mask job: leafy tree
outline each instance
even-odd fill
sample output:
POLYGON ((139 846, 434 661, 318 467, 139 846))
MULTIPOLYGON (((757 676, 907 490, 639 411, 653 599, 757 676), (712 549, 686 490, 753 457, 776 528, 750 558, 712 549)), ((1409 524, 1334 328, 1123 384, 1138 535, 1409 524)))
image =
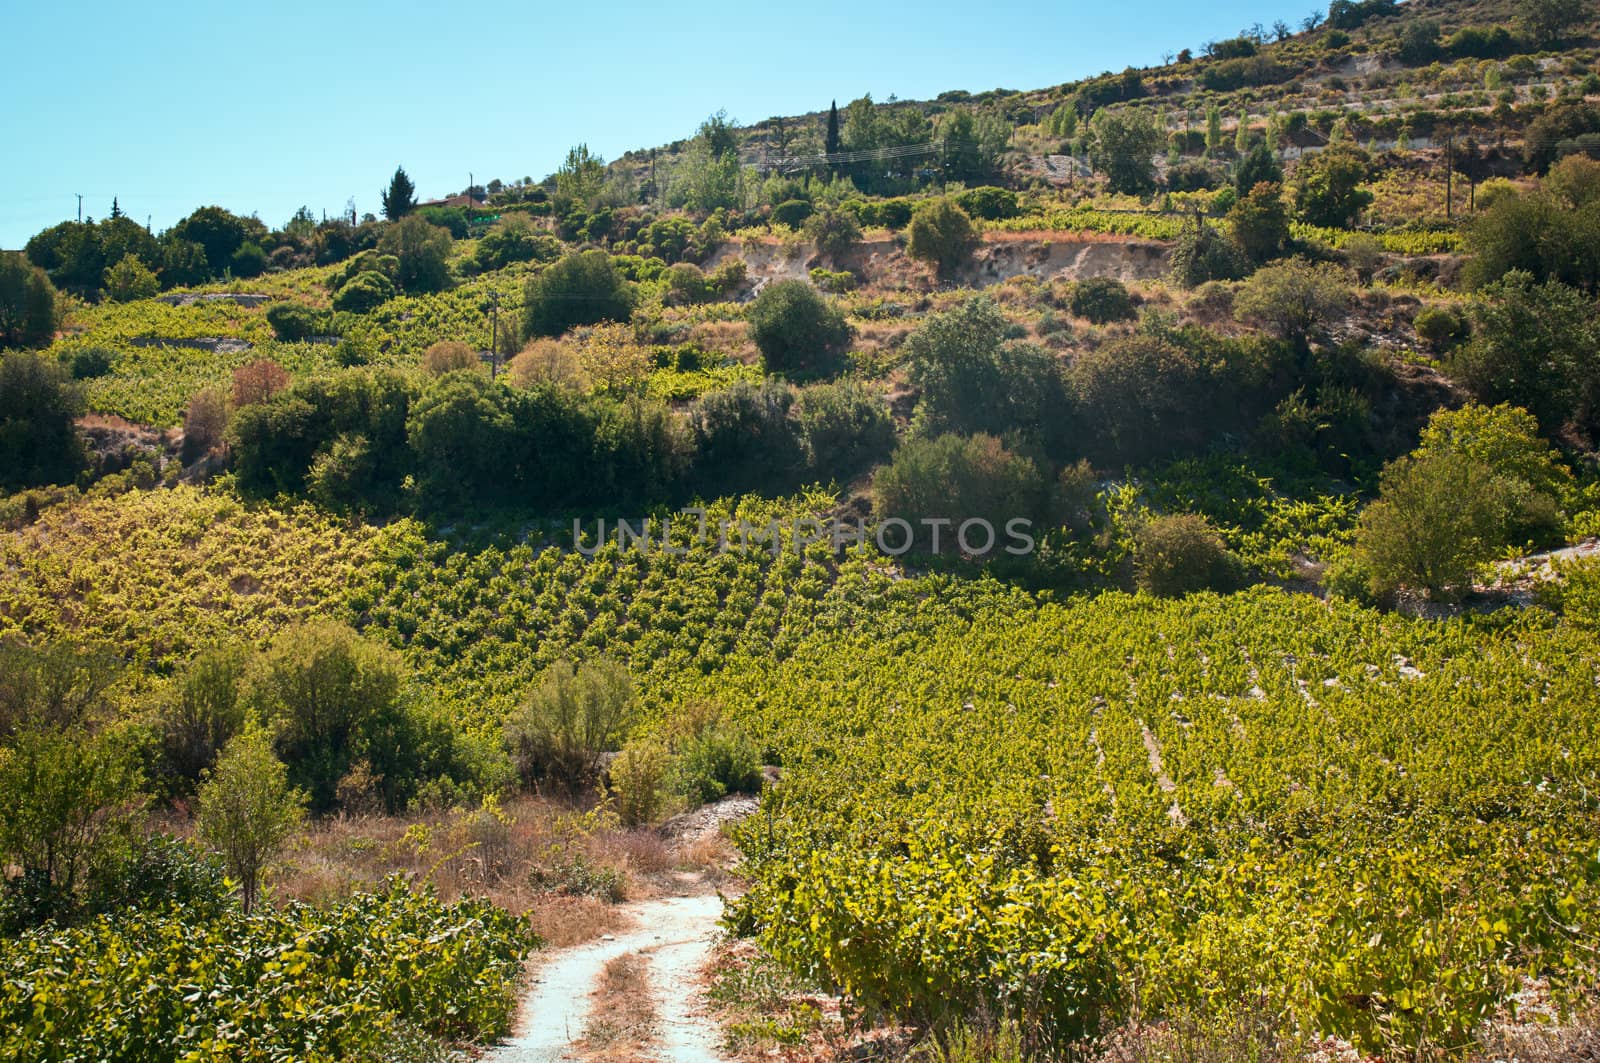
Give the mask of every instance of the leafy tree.
POLYGON ((1574 479, 1556 451, 1541 438, 1539 422, 1525 410, 1505 404, 1491 407, 1471 403, 1456 410, 1436 410, 1423 431, 1415 454, 1420 458, 1442 453, 1456 453, 1481 465, 1492 474, 1505 505, 1504 541, 1520 545, 1532 542, 1537 545, 1559 541, 1563 523, 1560 513, 1561 503, 1574 490, 1574 479))
POLYGON ((397 221, 411 213, 416 208, 415 186, 402 167, 398 166, 387 188, 380 192, 382 211, 385 218, 391 221, 397 221))
POLYGON ((221 749, 244 728, 247 712, 243 695, 247 656, 238 646, 217 646, 201 652, 187 666, 160 713, 159 729, 163 767, 176 790, 186 793, 214 763, 221 749))
POLYGON ((627 321, 632 311, 635 293, 617 270, 611 257, 599 249, 568 254, 543 272, 529 280, 524 291, 523 333, 525 338, 560 335, 575 326, 594 324, 604 321, 627 321))
POLYGON ((231 412, 226 391, 219 387, 203 388, 192 397, 184 412, 184 429, 181 456, 185 464, 189 464, 216 451, 225 441, 231 412))
POLYGON ((819 252, 836 261, 856 246, 861 241, 862 231, 855 215, 851 211, 835 206, 827 206, 813 213, 805 220, 803 230, 807 238, 815 244, 819 252))
POLYGON ((1588 0, 1517 0, 1516 13, 1519 22, 1536 44, 1546 46, 1560 41, 1567 33, 1583 24, 1590 15, 1588 0))
POLYGON ((932 264, 941 275, 947 275, 966 262, 979 242, 979 237, 969 216, 949 198, 934 200, 915 212, 910 223, 907 251, 911 257, 932 264))
POLYGON ((1515 270, 1482 290, 1472 306, 1473 336, 1456 353, 1452 365, 1459 380, 1483 403, 1507 403, 1527 409, 1550 434, 1571 423, 1600 428, 1600 332, 1594 302, 1576 290, 1551 280, 1539 285, 1531 274, 1515 270))
POLYGON ((1528 194, 1510 193, 1496 198, 1473 218, 1467 230, 1467 248, 1473 254, 1468 266, 1468 280, 1480 286, 1520 269, 1542 280, 1553 280, 1593 293, 1600 292, 1600 163, 1573 155, 1550 169, 1541 189, 1528 194))
POLYGON ((1524 162, 1530 172, 1542 175, 1557 161, 1564 156, 1585 150, 1585 142, 1590 145, 1586 153, 1593 154, 1593 135, 1600 134, 1600 108, 1583 102, 1574 101, 1550 107, 1528 124, 1524 132, 1524 162))
POLYGON ((1384 469, 1379 498, 1364 510, 1357 528, 1356 554, 1373 594, 1388 595, 1403 587, 1438 594, 1468 585, 1474 566, 1491 559, 1502 544, 1502 508, 1492 473, 1481 464, 1460 453, 1446 452, 1402 457, 1384 469))
POLYGON ((289 386, 290 378, 286 370, 271 359, 261 358, 246 364, 235 371, 232 380, 232 404, 237 409, 242 409, 253 404, 266 401, 289 386))
POLYGON ((554 176, 556 207, 561 214, 566 214, 575 207, 588 211, 596 206, 605 184, 605 163, 601 157, 590 152, 585 143, 571 148, 554 176))
POLYGON ((84 410, 85 401, 81 385, 71 381, 58 361, 28 351, 13 351, 0 357, 0 488, 11 490, 44 484, 70 482, 85 465, 86 452, 75 422, 84 410))
POLYGON ((1247 196, 1259 183, 1280 184, 1283 178, 1282 167, 1269 144, 1262 142, 1256 144, 1241 161, 1235 175, 1235 190, 1239 197, 1247 196))
POLYGON ((1102 324, 1133 319, 1136 315, 1131 296, 1124 284, 1112 277, 1089 277, 1075 283, 1072 288, 1069 300, 1069 308, 1074 315, 1084 318, 1096 324, 1102 324))
POLYGON ((841 311, 805 281, 787 280, 766 285, 746 312, 750 336, 760 350, 768 372, 801 373, 817 371, 831 364, 843 352, 851 337, 851 330, 841 311))
POLYGON ((448 260, 452 244, 449 232, 413 214, 387 227, 379 243, 379 251, 398 260, 396 280, 406 293, 424 293, 442 290, 450 284, 448 260))
POLYGON ((1156 189, 1154 158, 1164 150, 1165 138, 1152 117, 1145 112, 1126 109, 1117 111, 1100 111, 1091 122, 1093 137, 1090 149, 1090 162, 1095 169, 1107 175, 1109 188, 1112 192, 1144 196, 1156 189))
POLYGON ((106 693, 121 675, 121 663, 108 651, 98 647, 62 641, 33 646, 12 638, 0 639, 0 743, 6 742, 17 732, 30 726, 51 729, 89 728, 103 723, 110 710, 106 693))
POLYGON ((1235 312, 1242 319, 1257 322, 1305 350, 1315 330, 1345 312, 1351 301, 1352 293, 1347 279, 1339 268, 1326 264, 1313 265, 1301 259, 1292 259, 1260 269, 1246 281, 1235 297, 1235 312))
POLYGON ((277 339, 287 342, 299 342, 312 336, 330 333, 334 327, 330 316, 327 312, 300 302, 286 300, 272 303, 268 308, 265 316, 277 339))
POLYGON ((1048 449, 1055 449, 1066 420, 1066 399, 1060 373, 1053 356, 1031 345, 1005 342, 1009 323, 1001 311, 986 296, 974 296, 951 310, 929 316, 907 340, 910 382, 921 392, 915 422, 919 433, 927 435, 1025 432, 1048 449))
POLYGON ((261 245, 252 241, 246 241, 234 252, 229 261, 229 269, 234 277, 246 279, 257 277, 265 271, 267 264, 267 256, 261 245))
POLYGON ((985 434, 968 437, 949 434, 908 439, 896 450, 890 463, 877 471, 872 480, 874 511, 881 518, 911 522, 918 550, 935 552, 934 536, 938 534, 937 552, 952 553, 962 549, 956 532, 968 520, 986 520, 995 533, 991 542, 980 532, 971 532, 967 541, 977 554, 995 553, 1007 543, 1006 528, 1013 519, 1034 520, 1042 510, 1045 493, 1043 480, 1033 461, 1008 451, 997 438, 985 434), (922 522, 926 519, 950 522, 938 529, 922 522))
POLYGON ((43 270, 31 264, 21 253, 0 252, 0 347, 39 346, 47 344, 54 337, 57 321, 56 290, 43 270))
POLYGON ((970 108, 954 108, 941 116, 937 128, 937 134, 943 144, 945 174, 948 179, 970 182, 992 177, 1009 140, 1010 128, 1006 122, 991 112, 974 113, 970 108))
POLYGON ((105 276, 105 286, 108 296, 115 302, 127 302, 151 297, 159 291, 160 285, 158 278, 138 257, 130 253, 108 269, 105 276))
POLYGON ((1360 186, 1369 176, 1370 160, 1364 151, 1348 145, 1334 145, 1302 162, 1296 174, 1296 210, 1304 221, 1314 225, 1337 228, 1348 228, 1373 199, 1373 195, 1360 186))
POLYGON ((579 349, 579 360, 584 372, 597 387, 614 395, 624 395, 642 388, 653 365, 650 349, 636 342, 630 326, 618 323, 603 323, 589 328, 582 336, 579 349))
POLYGON ((516 429, 505 388, 479 374, 452 374, 439 378, 418 398, 409 411, 406 428, 409 447, 415 459, 419 489, 431 505, 447 507, 475 500, 497 499, 507 488, 518 448, 516 429))
POLYGON ((1175 245, 1170 259, 1171 273, 1174 280, 1185 288, 1193 288, 1209 281, 1238 279, 1250 273, 1250 263, 1238 246, 1197 215, 1186 222, 1175 245))
POLYGON ((177 241, 198 243, 204 251, 208 274, 218 274, 229 265, 234 255, 247 240, 258 240, 266 236, 266 227, 256 219, 240 217, 218 206, 201 207, 178 222, 167 235, 177 241))
POLYGON ((221 854, 240 891, 241 909, 248 915, 256 908, 263 871, 304 817, 307 795, 289 787, 287 768, 273 752, 269 736, 259 727, 245 730, 228 741, 214 770, 209 771, 199 791, 198 833, 203 840, 221 854))
POLYGON ((1289 220, 1280 185, 1263 183, 1257 185, 1248 193, 1236 201, 1228 213, 1227 220, 1234 243, 1253 261, 1259 263, 1271 260, 1281 253, 1289 238, 1289 220))
POLYGON ((560 256, 561 244, 553 235, 538 230, 526 214, 508 212, 479 239, 474 254, 474 264, 479 271, 498 270, 517 262, 540 261, 552 261, 560 256))
POLYGON ((441 376, 446 373, 467 370, 477 371, 483 367, 476 352, 470 345, 460 341, 444 340, 430 345, 424 353, 422 365, 424 372, 431 376, 441 376))
POLYGON ((204 282, 211 274, 204 247, 196 241, 177 238, 172 232, 163 235, 160 267, 158 272, 162 285, 166 288, 197 285, 204 282))
POLYGON ((396 710, 405 671, 395 651, 363 639, 350 628, 331 621, 313 621, 284 629, 274 639, 252 675, 251 698, 262 719, 272 730, 277 751, 288 766, 290 781, 308 792, 312 809, 323 812, 336 806, 336 785, 365 753, 364 744, 373 725, 396 710))
POLYGON ((689 419, 696 446, 696 483, 707 496, 721 496, 753 491, 778 491, 790 487, 805 458, 804 447, 791 413, 795 392, 781 381, 769 380, 759 384, 745 381, 724 390, 705 394, 690 411, 689 419))
POLYGON ((569 794, 576 794, 599 778, 600 755, 617 744, 637 710, 633 683, 625 666, 603 658, 577 665, 562 659, 550 667, 509 718, 505 730, 506 740, 524 783, 533 787, 545 782, 569 794))
POLYGON ((339 289, 332 300, 333 310, 349 313, 367 313, 396 296, 395 284, 383 273, 373 270, 367 270, 356 274, 339 289))
POLYGON ((895 428, 887 406, 882 397, 853 380, 836 383, 815 385, 801 390, 794 407, 795 420, 804 449, 809 473, 819 478, 847 482, 856 473, 887 456, 894 446, 895 428))

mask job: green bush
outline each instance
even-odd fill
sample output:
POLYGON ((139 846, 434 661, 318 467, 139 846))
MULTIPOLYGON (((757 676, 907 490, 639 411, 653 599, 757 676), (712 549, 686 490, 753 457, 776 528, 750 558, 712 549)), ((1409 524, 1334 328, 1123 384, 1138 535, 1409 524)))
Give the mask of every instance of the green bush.
POLYGON ((411 214, 387 226, 379 242, 379 252, 396 258, 398 263, 395 280, 399 287, 410 295, 442 290, 450 284, 448 261, 452 245, 449 232, 430 223, 419 215, 411 214))
MULTIPOLYGON (((979 527, 968 532, 967 541, 975 554, 994 554, 1012 544, 1007 534, 1013 520, 1032 521, 1043 511, 1046 492, 1044 481, 1033 461, 1008 451, 994 436, 982 435, 967 437, 950 434, 929 438, 913 438, 900 445, 889 464, 876 471, 872 485, 874 512, 881 519, 898 519, 911 523, 916 547, 921 552, 955 553, 963 548, 957 533, 968 521, 987 521, 994 533, 987 550, 981 549, 987 537, 979 527), (924 520, 948 520, 941 532, 924 520)), ((893 537, 891 545, 898 546, 901 540, 893 537)))
MULTIPOLYGON (((292 300, 272 303, 266 311, 266 319, 279 340, 287 342, 303 341, 314 335, 326 335, 333 331, 332 314, 292 300)), ((352 297, 359 301, 361 297, 352 297)))
POLYGON ((1251 268, 1248 260, 1236 244, 1203 220, 1197 219, 1184 226, 1174 247, 1170 261, 1171 275, 1176 282, 1186 288, 1194 288, 1211 281, 1237 280, 1249 274, 1251 268))
POLYGON ((0 490, 14 490, 34 486, 70 482, 84 466, 87 455, 75 422, 85 409, 83 386, 71 381, 58 361, 30 351, 13 351, 0 355, 0 490))
POLYGON ((31 264, 21 253, 3 252, 0 256, 0 348, 44 346, 54 336, 58 318, 55 288, 43 270, 31 264))
POLYGON ((881 397, 856 381, 810 386, 799 393, 794 412, 810 475, 845 482, 858 472, 886 457, 893 448, 895 428, 886 403, 881 397))
POLYGON ((840 311, 805 281, 787 280, 766 285, 746 312, 751 338, 760 350, 768 371, 778 373, 802 373, 818 371, 831 365, 843 352, 851 337, 851 330, 840 311))
POLYGON ((107 347, 94 345, 75 349, 72 353, 68 363, 71 377, 75 380, 95 379, 109 375, 112 370, 115 358, 115 351, 107 347))
POLYGON ((369 312, 395 296, 396 288, 387 276, 377 271, 365 271, 354 276, 339 289, 331 302, 335 311, 362 314, 369 312))
POLYGON ((939 199, 931 202, 915 212, 910 222, 907 252, 910 256, 933 266, 938 273, 947 275, 966 262, 979 242, 979 236, 966 212, 949 199, 939 199))
POLYGON ((636 710, 632 681, 625 667, 613 661, 601 659, 576 665, 563 660, 551 666, 506 722, 505 737, 525 785, 547 784, 568 793, 576 793, 598 780, 602 753, 614 747, 636 710))
POLYGON ((245 279, 254 278, 265 272, 267 261, 266 253, 259 244, 252 242, 245 242, 233 253, 229 260, 229 270, 234 277, 245 279))
POLYGON ((860 242, 862 235, 856 216, 849 211, 838 207, 826 206, 806 219, 804 230, 805 236, 815 244, 819 252, 835 260, 846 254, 860 242))
POLYGON ((956 203, 972 217, 991 221, 1014 217, 1019 213, 1018 199, 1014 192, 992 186, 981 186, 958 193, 953 197, 956 203))
POLYGON ((647 741, 628 743, 607 768, 607 793, 615 803, 617 813, 623 825, 632 827, 651 824, 659 818, 666 805, 667 792, 665 788, 669 758, 668 752, 662 744, 647 741))
POLYGON ((621 276, 610 256, 599 250, 590 250, 567 255, 528 282, 524 291, 523 333, 525 338, 560 335, 575 326, 628 320, 636 298, 632 288, 621 276))
POLYGON ((783 225, 793 229, 798 229, 813 213, 813 206, 808 200, 793 199, 782 202, 773 208, 771 216, 772 223, 783 225))
POLYGON ((1237 585, 1241 573, 1238 562, 1206 519, 1196 514, 1177 514, 1154 517, 1140 526, 1134 536, 1133 560, 1136 583, 1141 590, 1160 596, 1179 596, 1202 590, 1227 590, 1237 585))
POLYGON ((1131 297, 1126 286, 1116 279, 1107 277, 1090 277, 1073 284, 1069 300, 1069 308, 1073 314, 1098 324, 1132 319, 1137 315, 1131 297))
POLYGON ((762 766, 759 748, 745 733, 724 723, 717 723, 704 728, 677 746, 672 767, 671 782, 674 791, 693 804, 703 804, 733 793, 758 793, 762 783, 762 766))
POLYGON ((1445 306, 1428 306, 1419 311, 1413 320, 1413 324, 1419 338, 1434 352, 1446 352, 1468 336, 1470 327, 1465 317, 1452 308, 1445 306))
POLYGON ((793 390, 783 382, 769 380, 759 384, 743 380, 730 388, 705 394, 690 411, 689 422, 694 435, 696 456, 695 485, 708 497, 756 491, 771 492, 790 489, 805 460, 804 444, 791 413, 795 397, 793 390))

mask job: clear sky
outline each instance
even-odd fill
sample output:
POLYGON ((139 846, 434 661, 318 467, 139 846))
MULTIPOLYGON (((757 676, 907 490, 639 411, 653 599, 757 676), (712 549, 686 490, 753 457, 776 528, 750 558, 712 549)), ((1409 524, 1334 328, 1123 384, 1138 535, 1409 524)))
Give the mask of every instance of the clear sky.
POLYGON ((162 230, 196 207, 213 203, 281 226, 300 205, 336 214, 352 196, 360 213, 378 210, 378 191, 401 163, 425 199, 477 182, 546 176, 580 140, 606 158, 691 135, 701 119, 722 107, 741 122, 815 110, 862 95, 927 98, 947 89, 1038 88, 1100 72, 1159 62, 1163 55, 1279 18, 1297 24, 1317 0, 1290 9, 1285 0, 1134 0, 1029 4, 1010 0, 929 0, 920 4, 713 2, 696 4, 608 2, 477 4, 246 2, 0 2, 0 247, 17 248, 39 229, 76 216, 79 192, 85 216, 104 217, 115 194, 125 212, 162 230))

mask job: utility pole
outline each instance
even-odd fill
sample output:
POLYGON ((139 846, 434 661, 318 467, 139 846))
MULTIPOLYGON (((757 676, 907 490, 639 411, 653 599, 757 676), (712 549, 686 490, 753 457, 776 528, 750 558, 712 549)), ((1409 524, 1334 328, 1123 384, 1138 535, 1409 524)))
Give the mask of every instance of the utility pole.
POLYGON ((77 216, 77 220, 80 224, 82 221, 82 201, 83 197, 82 194, 75 194, 78 202, 77 216))
POLYGON ((1453 127, 1447 127, 1446 186, 1446 198, 1447 220, 1453 218, 1453 127))
POLYGON ((497 376, 497 371, 500 355, 498 348, 497 318, 498 314, 498 292, 492 292, 491 297, 491 381, 495 380, 497 376))
POLYGON ((475 181, 473 173, 469 170, 469 184, 467 190, 467 197, 469 206, 475 204, 475 198, 473 191, 475 181))

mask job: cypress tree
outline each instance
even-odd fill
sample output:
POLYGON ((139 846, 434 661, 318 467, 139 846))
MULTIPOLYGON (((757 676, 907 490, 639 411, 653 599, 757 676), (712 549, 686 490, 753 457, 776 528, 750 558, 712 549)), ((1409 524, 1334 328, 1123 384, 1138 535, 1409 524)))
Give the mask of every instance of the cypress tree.
POLYGON ((412 211, 416 207, 415 186, 402 167, 398 167, 387 189, 380 192, 384 216, 389 220, 397 220, 412 211))
POLYGON ((836 100, 831 102, 826 131, 825 144, 825 153, 829 155, 837 154, 841 150, 839 117, 836 100))

